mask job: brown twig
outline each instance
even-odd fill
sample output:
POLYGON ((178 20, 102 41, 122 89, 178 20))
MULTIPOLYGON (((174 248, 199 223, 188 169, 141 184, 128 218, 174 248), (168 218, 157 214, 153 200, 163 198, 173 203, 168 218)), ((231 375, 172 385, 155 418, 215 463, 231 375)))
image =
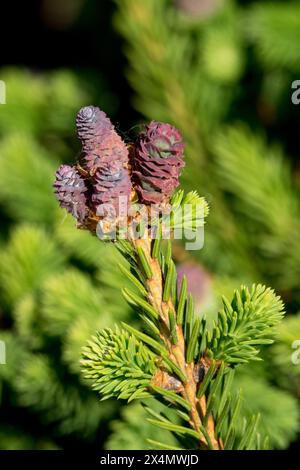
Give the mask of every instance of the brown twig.
MULTIPOLYGON (((185 358, 186 348, 183 331, 181 326, 177 324, 176 329, 177 337, 178 341, 174 344, 170 341, 169 312, 173 312, 176 319, 176 311, 173 303, 170 299, 167 302, 163 301, 163 295, 164 281, 160 265, 158 260, 151 256, 152 240, 149 238, 143 238, 132 241, 136 248, 142 248, 152 271, 152 277, 146 281, 148 296, 148 300, 160 315, 162 325, 161 334, 170 355, 170 359, 179 366, 186 378, 181 387, 178 387, 178 391, 191 406, 190 413, 190 425, 200 435, 200 448, 205 449, 209 448, 207 440, 201 431, 202 421, 206 412, 206 397, 197 398, 197 388, 199 384, 196 381, 194 372, 195 364, 191 363, 187 364, 185 358)), ((213 449, 218 450, 222 450, 222 444, 215 436, 215 426, 213 417, 211 415, 206 426, 206 430, 209 436, 213 449)))

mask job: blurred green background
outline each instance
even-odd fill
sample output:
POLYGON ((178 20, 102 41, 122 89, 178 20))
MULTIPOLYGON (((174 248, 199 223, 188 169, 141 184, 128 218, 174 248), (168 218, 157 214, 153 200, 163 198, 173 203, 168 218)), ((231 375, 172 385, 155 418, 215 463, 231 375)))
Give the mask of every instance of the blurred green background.
POLYGON ((229 293, 242 283, 263 282, 273 287, 284 298, 287 313, 275 344, 263 350, 264 362, 240 368, 236 386, 243 388, 245 413, 261 412, 261 430, 269 433, 272 448, 296 448, 299 435, 300 366, 292 362, 293 342, 300 339, 300 243, 299 149, 300 107, 292 103, 292 82, 300 79, 300 1, 164 0, 67 0, 63 2, 44 0, 24 5, 17 18, 10 12, 0 38, 2 44, 0 78, 6 85, 6 104, 0 104, 0 339, 6 345, 6 364, 0 364, 0 449, 68 449, 76 445, 86 449, 147 449, 147 437, 172 443, 172 436, 147 424, 142 407, 119 402, 101 402, 80 374, 79 361, 81 348, 96 329, 126 319, 132 323, 138 320, 119 294, 124 281, 118 268, 119 256, 112 246, 104 245, 87 233, 75 229, 74 222, 59 209, 52 190, 55 169, 59 163, 73 161, 80 149, 74 130, 75 114, 82 105, 95 104, 107 112, 126 141, 130 141, 141 123, 154 119, 172 123, 182 131, 186 144, 186 164, 182 179, 183 188, 196 190, 209 201, 210 211, 205 231, 205 245, 201 251, 186 253, 181 245, 175 246, 175 256, 180 270, 186 272, 200 312, 209 314, 218 305, 220 294, 229 293), (12 25, 18 41, 6 41, 12 25))

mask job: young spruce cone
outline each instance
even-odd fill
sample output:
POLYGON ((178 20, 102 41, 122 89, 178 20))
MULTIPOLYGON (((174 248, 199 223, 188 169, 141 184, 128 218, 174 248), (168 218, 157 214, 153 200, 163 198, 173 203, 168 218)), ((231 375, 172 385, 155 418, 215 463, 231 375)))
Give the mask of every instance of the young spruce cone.
POLYGON ((77 134, 82 144, 84 166, 92 176, 103 163, 109 163, 112 161, 117 161, 124 164, 128 164, 128 151, 125 143, 115 130, 113 125, 104 112, 97 107, 92 106, 88 106, 81 109, 78 114, 76 120, 77 134))
POLYGON ((78 136, 82 143, 83 153, 83 163, 84 167, 88 172, 91 178, 93 187, 92 202, 97 213, 103 204, 111 204, 114 208, 117 216, 119 212, 119 206, 120 196, 122 196, 122 204, 128 204, 132 187, 128 167, 128 150, 126 145, 115 130, 113 125, 105 113, 98 108, 93 106, 89 106, 81 109, 78 114, 76 119, 77 131, 78 136))
MULTIPOLYGON (((114 208, 117 216, 119 213, 119 209, 122 205, 127 204, 127 211, 131 189, 131 181, 127 169, 122 166, 119 161, 111 161, 110 163, 106 162, 101 165, 97 171, 94 178, 95 183, 93 189, 92 200, 96 208, 100 209, 103 204, 111 204, 114 208)), ((102 213, 97 215, 103 215, 102 213)))
POLYGON ((191 17, 192 19, 203 18, 207 18, 211 16, 215 13, 221 5, 221 0, 175 0, 175 7, 181 12, 188 17, 191 17))
POLYGON ((87 193, 88 189, 83 178, 80 175, 75 168, 68 165, 61 165, 56 173, 56 179, 54 184, 55 192, 57 198, 61 207, 64 208, 76 218, 79 223, 83 223, 88 216, 89 210, 87 203, 87 193))
POLYGON ((159 204, 167 200, 172 194, 179 184, 179 177, 181 173, 181 169, 184 165, 183 156, 184 147, 180 132, 174 127, 168 124, 152 121, 140 134, 136 143, 133 158, 133 176, 136 184, 136 188, 142 202, 147 203, 155 203, 159 204))
POLYGON ((177 265, 177 280, 178 292, 180 292, 181 283, 184 275, 186 276, 187 284, 188 291, 192 294, 194 300, 196 312, 198 313, 202 313, 204 308, 208 308, 214 301, 213 288, 212 283, 212 279, 210 275, 201 265, 188 261, 177 265))

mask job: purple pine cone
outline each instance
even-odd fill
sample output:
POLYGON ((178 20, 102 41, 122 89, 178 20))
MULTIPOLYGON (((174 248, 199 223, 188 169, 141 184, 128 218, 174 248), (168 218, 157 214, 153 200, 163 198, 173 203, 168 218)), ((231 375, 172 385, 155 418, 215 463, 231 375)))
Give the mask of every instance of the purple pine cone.
POLYGON ((220 0, 175 0, 175 5, 177 9, 186 15, 189 16, 195 20, 197 17, 206 18, 211 16, 217 11, 221 4, 220 0))
POLYGON ((124 208, 124 203, 128 207, 131 190, 131 182, 128 169, 123 167, 121 163, 117 161, 111 161, 102 164, 98 169, 94 177, 95 181, 94 188, 93 187, 94 192, 92 196, 92 200, 97 209, 103 204, 112 204, 117 216, 119 213, 120 203, 124 208))
POLYGON ((186 276, 187 282, 187 286, 188 290, 192 295, 194 299, 196 310, 202 310, 208 307, 212 302, 213 293, 212 286, 212 281, 211 277, 207 271, 201 266, 192 262, 185 262, 178 265, 177 268, 177 282, 178 292, 180 292, 181 284, 184 275, 186 276))
POLYGON ((179 184, 179 177, 181 173, 181 169, 184 165, 183 156, 184 146, 180 132, 174 127, 168 124, 152 121, 140 134, 135 147, 133 164, 134 168, 133 175, 136 185, 137 191, 143 203, 161 203, 170 197, 179 184))
POLYGON ((55 192, 57 198, 61 207, 65 209, 75 217, 79 223, 83 223, 88 215, 89 211, 86 194, 88 190, 84 180, 77 171, 76 168, 68 165, 61 165, 56 173, 56 179, 54 184, 55 192))
POLYGON ((92 201, 96 211, 104 204, 111 204, 118 216, 119 210, 119 197, 122 196, 122 202, 128 203, 131 191, 131 182, 129 174, 128 163, 129 153, 126 145, 115 130, 113 125, 105 113, 98 108, 93 106, 89 106, 81 109, 77 116, 76 122, 78 135, 82 143, 84 164, 85 169, 88 170, 93 188, 92 201))
POLYGON ((128 163, 128 150, 126 145, 121 138, 116 132, 113 125, 104 112, 97 107, 92 106, 88 106, 81 109, 78 114, 76 120, 77 134, 82 143, 84 164, 85 168, 89 171, 91 175, 94 175, 103 162, 117 161, 124 163, 128 163))

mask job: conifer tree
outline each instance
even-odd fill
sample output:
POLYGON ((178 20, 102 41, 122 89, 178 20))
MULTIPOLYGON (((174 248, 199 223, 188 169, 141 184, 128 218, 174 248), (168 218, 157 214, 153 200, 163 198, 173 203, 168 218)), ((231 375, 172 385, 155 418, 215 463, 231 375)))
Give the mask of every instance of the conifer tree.
POLYGON ((267 447, 267 437, 258 432, 259 415, 243 419, 241 412, 242 394, 233 392, 232 384, 236 367, 258 359, 260 347, 272 343, 276 328, 283 315, 283 304, 272 290, 261 285, 254 285, 249 289, 243 286, 235 292, 231 301, 223 297, 223 307, 209 328, 206 318, 195 315, 194 303, 184 275, 178 291, 176 269, 172 256, 172 243, 169 239, 165 246, 164 241, 179 227, 192 229, 196 233, 203 224, 208 211, 206 202, 195 191, 185 195, 182 190, 173 191, 178 186, 184 155, 184 145, 179 131, 171 125, 153 121, 141 131, 134 143, 129 147, 121 140, 107 116, 97 108, 90 106, 79 111, 77 119, 77 132, 82 144, 82 154, 79 161, 66 172, 64 165, 56 172, 55 192, 61 207, 72 213, 79 227, 95 232, 108 243, 113 241, 130 266, 120 268, 127 279, 132 282, 134 289, 124 288, 123 295, 143 321, 142 330, 124 322, 113 329, 106 328, 98 331, 83 350, 82 364, 85 374, 103 400, 113 397, 128 400, 144 400, 149 422, 164 430, 172 431, 179 439, 176 447, 152 440, 150 445, 168 449, 191 448, 216 450, 231 449, 259 449, 267 447), (146 405, 148 397, 153 397, 173 410, 177 420, 146 405), (124 211, 120 210, 125 197, 130 206, 124 211), (151 203, 155 203, 154 209, 155 217, 149 218, 151 203), (192 207, 189 218, 185 212, 187 204, 192 207), (84 199, 77 193, 83 189, 84 199), (101 174, 101 188, 99 194, 99 178, 101 174), (166 215, 170 216, 166 227, 166 215))
MULTIPOLYGON (((152 119, 170 123, 182 131, 186 147, 181 186, 187 192, 196 189, 208 200, 211 210, 205 229, 205 247, 201 251, 187 252, 174 240, 173 259, 177 264, 179 293, 183 269, 187 274, 188 290, 193 293, 196 315, 206 313, 208 329, 222 307, 221 294, 230 299, 236 285, 258 282, 273 286, 286 302, 288 315, 279 326, 276 343, 260 347, 261 362, 253 361, 235 367, 232 394, 243 392, 240 412, 248 422, 255 413, 261 415, 257 428, 261 436, 268 434, 270 448, 287 448, 299 431, 299 365, 291 360, 297 357, 297 349, 292 347, 299 338, 299 248, 297 170, 297 160, 290 162, 288 158, 297 156, 297 146, 293 147, 299 124, 299 108, 291 103, 291 82, 299 78, 298 41, 299 25, 298 2, 262 2, 179 0, 122 0, 117 3, 118 9, 115 24, 123 36, 128 60, 127 75, 133 89, 133 104, 146 122, 152 119), (206 291, 192 291, 201 282, 206 291)), ((44 74, 10 67, 1 71, 1 79, 7 83, 7 105, 0 107, 0 208, 2 219, 0 239, 0 339, 6 343, 8 362, 0 367, 0 448, 51 448, 75 443, 109 448, 159 448, 158 444, 146 440, 162 442, 174 448, 182 446, 171 431, 159 429, 146 421, 147 412, 137 401, 130 404, 113 398, 101 405, 80 372, 80 350, 94 331, 125 321, 140 331, 141 325, 134 306, 127 306, 119 292, 122 288, 132 289, 132 281, 124 276, 118 263, 130 265, 111 243, 101 243, 84 230, 75 230, 72 216, 60 211, 53 197, 52 185, 55 168, 61 163, 70 164, 79 148, 73 133, 75 112, 87 103, 96 102, 112 115, 114 101, 101 79, 95 92, 88 83, 66 69, 44 74)), ((177 412, 149 398, 146 407, 179 425, 182 418, 177 412)), ((241 419, 238 434, 242 436, 244 423, 241 419)))

